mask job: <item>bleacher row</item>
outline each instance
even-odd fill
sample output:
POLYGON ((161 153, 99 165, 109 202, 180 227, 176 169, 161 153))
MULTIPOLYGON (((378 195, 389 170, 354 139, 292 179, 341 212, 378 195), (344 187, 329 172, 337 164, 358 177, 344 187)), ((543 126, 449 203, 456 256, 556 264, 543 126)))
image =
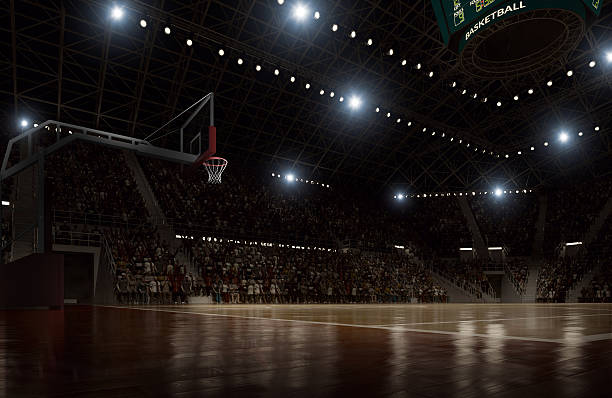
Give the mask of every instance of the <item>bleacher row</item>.
MULTIPOLYGON (((483 263, 453 261, 460 246, 471 245, 472 238, 457 200, 452 197, 439 197, 415 200, 391 207, 366 199, 341 187, 323 188, 309 184, 287 185, 284 181, 238 166, 227 169, 222 185, 207 185, 204 172, 186 173, 178 165, 147 158, 139 158, 140 164, 164 213, 178 234, 196 238, 174 242, 164 241, 147 220, 147 210, 121 152, 78 142, 52 155, 47 164, 53 211, 88 216, 87 225, 98 225, 111 244, 116 264, 118 293, 123 301, 183 301, 181 295, 206 295, 228 302, 235 296, 242 302, 396 302, 416 298, 423 301, 446 301, 446 292, 435 282, 431 268, 477 296, 492 290, 482 269, 483 263), (350 253, 292 249, 288 247, 251 246, 228 241, 230 236, 239 242, 300 242, 305 247, 342 248, 341 242, 352 241, 350 253), (94 222, 98 215, 115 218, 113 225, 101 225, 94 222), (203 241, 202 236, 212 235, 226 238, 223 243, 203 241), (392 248, 399 245, 410 249, 411 255, 401 254, 392 248), (260 292, 257 299, 248 297, 251 290, 260 292), (169 289, 171 299, 162 293, 169 289)), ((595 251, 574 260, 554 259, 554 250, 560 243, 581 238, 612 191, 611 179, 605 179, 549 193, 545 235, 545 250, 550 259, 542 268, 538 281, 538 297, 543 300, 562 300, 567 292, 596 263, 610 259, 609 252, 595 251)), ((468 201, 487 245, 505 247, 510 257, 531 255, 536 220, 538 216, 538 193, 495 198, 491 195, 470 197, 468 201)), ((528 276, 525 262, 510 259, 505 266, 518 293, 523 295, 528 276)), ((584 298, 610 300, 609 271, 599 274, 591 289, 584 292, 584 298)), ((56 222, 56 231, 82 228, 73 218, 56 222)), ((609 232, 600 234, 600 247, 607 248, 610 242, 609 232)))

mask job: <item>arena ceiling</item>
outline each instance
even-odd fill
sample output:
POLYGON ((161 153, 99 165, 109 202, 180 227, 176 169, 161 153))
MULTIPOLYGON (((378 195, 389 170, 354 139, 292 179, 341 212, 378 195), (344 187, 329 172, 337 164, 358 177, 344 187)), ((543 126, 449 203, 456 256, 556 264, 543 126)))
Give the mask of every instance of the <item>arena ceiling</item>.
POLYGON ((136 1, 78 0, 6 0, 1 4, 0 92, 5 130, 13 134, 19 133, 18 120, 42 121, 53 119, 143 138, 208 92, 215 92, 218 152, 235 164, 257 164, 264 172, 293 172, 304 177, 332 183, 346 182, 379 188, 401 186, 411 192, 481 190, 500 185, 513 189, 535 188, 579 178, 607 175, 611 172, 612 63, 606 61, 606 51, 612 51, 612 1, 605 2, 600 17, 585 28, 562 21, 577 38, 564 41, 554 57, 543 57, 525 72, 506 68, 492 76, 475 71, 471 61, 445 48, 429 1, 361 0, 306 0, 311 12, 303 22, 296 21, 292 14, 296 1, 288 0, 282 6, 275 0, 136 1), (110 18, 112 6, 121 6, 125 14, 119 21, 110 18), (348 104, 354 95, 363 101, 359 110, 352 110, 348 104), (560 131, 567 131, 570 139, 565 145, 558 142, 560 131), (320 12, 319 20, 312 17, 314 9, 320 12))

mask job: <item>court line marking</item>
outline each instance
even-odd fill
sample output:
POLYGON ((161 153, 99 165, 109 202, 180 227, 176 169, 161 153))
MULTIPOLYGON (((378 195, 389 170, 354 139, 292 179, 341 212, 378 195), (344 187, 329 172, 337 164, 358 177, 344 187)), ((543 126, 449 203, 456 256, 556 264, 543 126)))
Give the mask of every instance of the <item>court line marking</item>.
MULTIPOLYGON (((375 325, 347 324, 339 323, 301 320, 248 316, 184 311, 155 308, 134 307, 120 306, 101 306, 99 307, 109 308, 133 310, 171 313, 218 317, 255 320, 259 320, 283 322, 320 325, 359 328, 393 331, 448 335, 460 337, 476 337, 494 339, 501 339, 525 341, 551 343, 567 343, 568 341, 564 339, 550 339, 531 337, 510 336, 508 335, 497 336, 486 334, 459 332, 432 330, 426 330, 400 327, 386 327, 375 325)), ((582 337, 577 337, 571 342, 582 342, 582 337)))
POLYGON ((407 323, 391 324, 375 325, 378 326, 384 327, 401 326, 421 325, 440 324, 467 323, 484 322, 508 321, 519 320, 544 319, 567 318, 585 317, 602 316, 610 317, 612 314, 603 313, 601 314, 594 314, 572 315, 549 316, 539 317, 529 317, 507 318, 476 319, 470 320, 441 321, 435 322, 423 322, 407 323))

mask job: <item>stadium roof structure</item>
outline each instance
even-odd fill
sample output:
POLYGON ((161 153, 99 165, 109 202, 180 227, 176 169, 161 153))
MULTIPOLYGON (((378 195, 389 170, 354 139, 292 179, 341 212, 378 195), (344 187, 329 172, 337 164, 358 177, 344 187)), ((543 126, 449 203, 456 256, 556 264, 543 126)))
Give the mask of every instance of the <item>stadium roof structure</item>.
MULTIPOLYGON (((335 0, 313 3, 305 20, 297 21, 292 13, 297 1, 257 0, 209 0, 205 1, 7 0, 0 5, 0 69, 3 75, 0 90, 4 130, 17 134, 21 118, 41 122, 52 119, 139 138, 145 137, 208 92, 215 92, 219 153, 233 162, 259 162, 270 171, 292 171, 303 177, 333 183, 338 180, 382 188, 400 184, 415 192, 427 192, 484 189, 501 184, 510 189, 536 188, 575 176, 590 177, 611 173, 612 63, 606 61, 606 51, 612 51, 612 2, 605 0, 600 16, 583 27, 565 15, 548 12, 522 17, 554 17, 568 37, 549 54, 544 52, 528 65, 486 57, 474 50, 458 54, 445 47, 430 1, 335 0), (561 131, 567 131, 572 141, 562 146, 557 138, 561 131), (123 18, 112 19, 112 7, 121 7, 123 18), (361 100, 360 109, 351 109, 351 97, 361 100)), ((509 27, 510 22, 489 32, 493 34, 509 27)))

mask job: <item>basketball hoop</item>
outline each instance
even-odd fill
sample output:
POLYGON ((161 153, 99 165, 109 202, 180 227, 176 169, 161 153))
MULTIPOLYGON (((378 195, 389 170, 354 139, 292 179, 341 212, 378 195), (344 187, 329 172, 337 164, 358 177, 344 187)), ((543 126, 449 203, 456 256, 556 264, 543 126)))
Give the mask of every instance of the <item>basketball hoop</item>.
POLYGON ((224 171, 228 163, 226 159, 219 157, 210 157, 202 162, 208 173, 208 183, 213 184, 219 184, 222 182, 221 178, 224 171))

